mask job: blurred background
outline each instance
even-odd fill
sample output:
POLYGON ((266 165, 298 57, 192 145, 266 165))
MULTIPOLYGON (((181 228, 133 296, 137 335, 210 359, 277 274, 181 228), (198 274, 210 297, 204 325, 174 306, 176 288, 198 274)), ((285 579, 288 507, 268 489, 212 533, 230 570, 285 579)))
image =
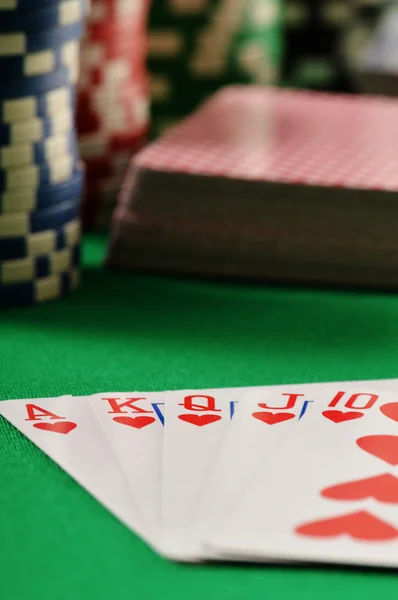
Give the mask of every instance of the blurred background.
MULTIPOLYGON (((340 246, 340 254, 357 253, 356 274, 346 276, 348 283, 364 282, 379 285, 378 273, 357 277, 358 269, 385 266, 383 256, 396 257, 395 206, 388 193, 398 191, 390 162, 394 152, 390 131, 393 97, 398 95, 398 2, 394 0, 136 0, 3 0, 0 4, 0 150, 0 292, 3 305, 29 304, 58 297, 78 286, 80 257, 80 229, 111 235, 107 265, 138 268, 137 256, 143 256, 142 264, 155 269, 166 248, 170 255, 169 270, 192 274, 202 258, 201 274, 210 275, 210 263, 217 252, 221 262, 217 275, 247 273, 240 259, 246 252, 247 264, 268 263, 272 252, 287 251, 282 237, 272 241, 257 227, 275 218, 271 204, 287 194, 280 184, 289 183, 291 192, 298 193, 294 172, 284 173, 286 181, 273 177, 280 165, 290 158, 290 149, 279 157, 278 146, 305 148, 297 164, 305 162, 305 152, 333 115, 331 160, 336 174, 342 148, 353 142, 350 158, 369 161, 362 169, 374 172, 375 180, 364 177, 355 188, 362 193, 348 198, 335 189, 353 186, 345 180, 329 185, 322 178, 322 163, 314 164, 313 175, 322 188, 334 191, 327 202, 321 193, 314 199, 311 181, 303 180, 295 206, 300 206, 308 263, 319 253, 322 235, 316 240, 303 223, 314 221, 314 203, 323 200, 320 224, 339 240, 351 238, 350 244, 340 246), (201 105, 232 84, 243 86, 230 107, 234 118, 228 119, 228 110, 202 131, 202 143, 188 136, 173 148, 174 161, 149 180, 141 176, 152 169, 137 167, 137 158, 148 152, 164 154, 163 140, 201 105), (248 154, 258 152, 259 168, 276 161, 271 173, 256 179, 264 186, 256 191, 246 183, 255 176, 241 170, 239 178, 228 174, 216 183, 206 171, 188 184, 186 176, 205 144, 213 151, 216 126, 226 154, 246 142, 248 154), (371 232, 375 218, 382 229, 372 238, 389 237, 376 260, 372 247, 361 246, 360 223, 371 232), (257 96, 256 87, 312 91, 290 96, 272 92, 252 110, 248 98, 257 96), (199 213, 213 224, 213 230, 196 235, 209 241, 195 248, 185 219, 189 217, 196 232, 200 230, 199 213), (351 137, 340 116, 336 92, 358 99, 359 105, 344 104, 344 119, 353 124, 351 137), (224 239, 222 213, 227 214, 233 199, 236 219, 224 239), (310 120, 323 102, 330 103, 310 134, 310 120), (238 180, 245 187, 240 200, 229 186, 238 180), (176 167, 189 148, 193 153, 182 171, 176 167), (341 228, 349 213, 357 233, 341 228), (341 216, 327 223, 325 206, 341 216), (370 93, 385 98, 378 103, 367 98, 370 93), (246 233, 240 225, 239 214, 248 222, 246 233), (267 191, 269 183, 280 187, 269 195, 267 191), (392 148, 386 160, 386 139, 392 148), (144 222, 149 213, 156 225, 144 222), (274 248, 268 255, 267 242, 274 248)), ((346 266, 328 246, 325 254, 337 275, 330 278, 340 284, 339 270, 346 266)), ((395 263, 382 279, 395 285, 395 263)), ((286 276, 275 267, 277 278, 285 282, 286 276)), ((326 138, 319 142, 322 152, 328 145, 326 138)), ((295 252, 291 250, 287 261, 295 262, 295 252)), ((322 279, 318 266, 310 266, 317 270, 316 281, 322 279)), ((268 278, 260 269, 259 278, 268 278)))
POLYGON ((155 139, 193 111, 214 92, 228 84, 268 84, 315 90, 355 93, 365 92, 394 94, 395 75, 398 70, 398 40, 397 1, 391 0, 231 0, 121 0, 111 3, 104 0, 93 0, 81 51, 81 73, 79 87, 77 119, 82 157, 86 164, 87 185, 84 206, 84 224, 86 229, 106 231, 131 155, 151 139, 155 139))

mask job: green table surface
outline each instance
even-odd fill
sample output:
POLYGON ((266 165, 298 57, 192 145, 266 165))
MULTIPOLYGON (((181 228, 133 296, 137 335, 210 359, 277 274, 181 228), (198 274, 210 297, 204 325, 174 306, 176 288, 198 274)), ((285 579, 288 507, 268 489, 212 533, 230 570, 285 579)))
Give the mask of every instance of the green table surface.
MULTIPOLYGON (((101 267, 105 249, 104 238, 93 236, 85 240, 83 283, 73 297, 38 307, 0 312, 0 399, 53 396, 70 393, 78 396, 108 390, 156 390, 398 377, 398 296, 384 294, 283 288, 170 279, 110 272, 101 267)), ((25 438, 4 421, 0 423, 0 596, 2 600, 141 599, 191 600, 328 599, 395 598, 398 591, 398 578, 393 572, 322 567, 193 565, 176 565, 157 556, 25 438)))

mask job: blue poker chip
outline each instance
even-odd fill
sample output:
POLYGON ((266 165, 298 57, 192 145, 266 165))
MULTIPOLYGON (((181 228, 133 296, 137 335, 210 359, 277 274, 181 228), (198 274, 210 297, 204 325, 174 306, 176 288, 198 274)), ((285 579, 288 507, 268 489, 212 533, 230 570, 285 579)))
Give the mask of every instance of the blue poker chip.
POLYGON ((77 157, 72 155, 64 155, 45 165, 37 164, 26 165, 18 168, 0 171, 0 190, 3 194, 16 194, 20 191, 28 188, 35 190, 41 187, 69 181, 73 175, 74 170, 78 162, 77 157))
POLYGON ((60 298, 75 290, 78 286, 79 280, 79 271, 75 267, 65 272, 47 277, 33 279, 32 281, 8 285, 0 285, 0 308, 20 307, 37 304, 60 298))
POLYGON ((42 139, 38 142, 24 142, 13 145, 0 147, 0 172, 16 169, 33 165, 40 165, 44 166, 52 163, 63 156, 68 155, 73 157, 77 164, 79 154, 78 143, 76 133, 73 131, 42 139))
MULTIPOLYGON (((35 276, 37 278, 47 277, 56 274, 57 262, 54 256, 46 255, 32 258, 34 262, 35 276)), ((75 268, 79 267, 81 259, 81 248, 79 243, 79 245, 59 251, 57 251, 59 256, 64 253, 69 255, 68 258, 69 268, 75 268)))
POLYGON ((41 52, 47 49, 58 48, 67 42, 74 40, 79 40, 82 36, 84 28, 83 22, 73 24, 41 31, 37 32, 25 32, 23 31, 11 33, 1 33, 1 14, 0 12, 0 60, 2 61, 10 57, 23 56, 29 53, 41 52))
POLYGON ((58 3, 61 0, 0 0, 0 19, 3 12, 8 12, 27 11, 42 7, 44 5, 49 5, 58 3))
POLYGON ((49 48, 40 52, 42 60, 37 60, 37 54, 33 52, 33 61, 32 54, 26 54, 22 56, 16 56, 0 57, 0 79, 19 78, 21 79, 26 78, 27 81, 33 77, 41 75, 47 75, 64 66, 64 49, 67 44, 76 44, 76 57, 78 54, 78 47, 79 41, 67 42, 57 48, 49 48))
POLYGON ((31 281, 38 278, 49 277, 79 266, 80 260, 80 242, 79 244, 65 247, 64 249, 34 257, 27 257, 22 259, 0 260, 0 286, 12 285, 31 281))
MULTIPOLYGON (((17 190, 11 193, 0 195, 0 215, 4 214, 24 212, 37 210, 61 203, 72 198, 80 198, 83 190, 84 180, 84 175, 80 169, 76 169, 73 174, 72 178, 64 183, 47 186, 42 186, 37 189, 30 188, 17 190)), ((0 257, 2 256, 0 249, 0 257)))
POLYGON ((0 99, 5 98, 9 99, 41 94, 51 90, 62 86, 66 86, 70 84, 70 76, 69 69, 62 67, 49 74, 22 78, 8 79, 6 81, 0 82, 0 99))
POLYGON ((79 242, 81 234, 80 219, 73 219, 57 229, 50 229, 26 235, 17 236, 10 238, 0 239, 0 260, 3 261, 14 259, 22 259, 28 257, 38 256, 66 248, 79 242))
POLYGON ((32 212, 12 213, 0 216, 0 240, 7 239, 11 239, 16 236, 21 236, 45 230, 57 229, 66 223, 78 217, 80 210, 80 202, 79 198, 73 198, 57 204, 32 212))
POLYGON ((87 0, 63 0, 57 3, 53 3, 43 6, 36 6, 36 10, 20 11, 5 11, 1 12, 0 21, 1 32, 37 31, 60 27, 80 22, 84 20, 88 3, 87 0))
POLYGON ((25 142, 38 142, 46 138, 63 133, 74 131, 74 114, 70 111, 60 112, 55 116, 42 119, 38 118, 11 123, 0 124, 0 147, 9 146, 25 142))
POLYGON ((21 121, 31 120, 35 118, 45 118, 52 117, 66 111, 74 113, 76 105, 76 90, 74 86, 66 85, 49 90, 40 95, 28 95, 22 98, 8 99, 0 99, 0 124, 9 124, 21 121))

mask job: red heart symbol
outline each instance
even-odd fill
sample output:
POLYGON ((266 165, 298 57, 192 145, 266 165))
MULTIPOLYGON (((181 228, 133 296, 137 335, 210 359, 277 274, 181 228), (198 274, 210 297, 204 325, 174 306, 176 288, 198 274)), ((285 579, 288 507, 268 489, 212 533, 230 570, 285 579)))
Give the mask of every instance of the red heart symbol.
POLYGON ((186 414, 182 414, 184 415, 179 415, 179 419, 185 422, 201 427, 217 421, 221 420, 221 416, 217 415, 208 415, 186 414))
POLYGON ((118 423, 131 427, 141 429, 155 422, 155 418, 151 417, 146 417, 142 416, 138 417, 132 417, 128 416, 124 417, 122 416, 120 417, 114 417, 113 420, 118 423))
POLYGON ((384 405, 380 407, 380 412, 381 410, 382 414, 394 421, 398 422, 398 402, 393 402, 395 403, 389 403, 384 405))
POLYGON ((253 417, 269 425, 271 425, 286 421, 294 418, 296 416, 292 413, 283 413, 261 412, 251 413, 253 417))
POLYGON ((363 450, 393 466, 398 465, 398 436, 388 435, 374 435, 362 437, 356 440, 357 445, 363 450))
POLYGON ((358 412, 345 412, 337 410, 325 410, 322 414, 328 419, 336 423, 353 420, 360 418, 365 415, 364 413, 358 412))
POLYGON ((35 423, 33 426, 38 429, 46 431, 54 432, 56 433, 67 434, 78 426, 76 423, 65 421, 61 422, 53 423, 35 423))
POLYGON ((342 516, 316 521, 302 525, 296 528, 294 531, 300 535, 315 537, 335 537, 344 535, 348 535, 354 539, 365 541, 384 541, 398 538, 398 530, 387 523, 375 517, 366 511, 357 512, 342 516))
POLYGON ((377 501, 392 504, 398 504, 398 478, 390 474, 385 474, 364 479, 332 486, 322 490, 321 495, 326 498, 341 500, 359 500, 367 498, 373 498, 377 501))

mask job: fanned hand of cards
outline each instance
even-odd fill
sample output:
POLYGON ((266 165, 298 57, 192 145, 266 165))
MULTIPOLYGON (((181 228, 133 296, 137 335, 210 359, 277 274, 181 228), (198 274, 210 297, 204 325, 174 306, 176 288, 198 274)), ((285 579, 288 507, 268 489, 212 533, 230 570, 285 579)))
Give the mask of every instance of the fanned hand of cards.
POLYGON ((85 397, 68 396, 27 400, 8 400, 0 403, 0 414, 44 452, 130 529, 160 554, 174 560, 190 562, 217 560, 261 562, 313 562, 392 567, 398 567, 398 397, 394 390, 396 381, 291 385, 267 387, 159 392, 106 393, 85 397))

